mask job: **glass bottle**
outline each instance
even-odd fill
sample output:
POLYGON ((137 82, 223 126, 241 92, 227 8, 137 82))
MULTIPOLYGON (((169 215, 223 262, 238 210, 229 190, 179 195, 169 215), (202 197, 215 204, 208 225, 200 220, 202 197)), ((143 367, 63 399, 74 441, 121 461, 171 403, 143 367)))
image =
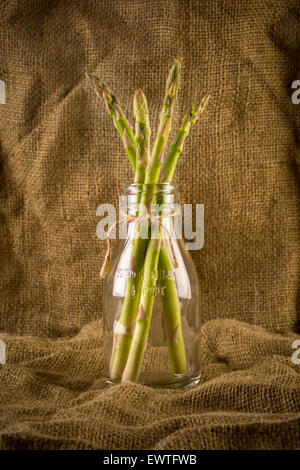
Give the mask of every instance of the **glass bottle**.
POLYGON ((122 224, 126 218, 127 234, 125 239, 118 238, 113 244, 112 258, 104 283, 103 308, 105 376, 109 384, 131 381, 151 386, 168 387, 187 387, 198 383, 200 378, 200 337, 199 292, 198 276, 192 259, 186 248, 181 236, 181 209, 178 199, 177 186, 171 183, 160 183, 155 185, 132 184, 126 187, 123 202, 122 224))

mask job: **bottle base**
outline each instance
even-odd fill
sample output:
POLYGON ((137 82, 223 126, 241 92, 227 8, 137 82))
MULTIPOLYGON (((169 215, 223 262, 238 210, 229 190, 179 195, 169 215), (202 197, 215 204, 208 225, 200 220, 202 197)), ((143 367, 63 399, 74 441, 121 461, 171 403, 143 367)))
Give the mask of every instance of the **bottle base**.
MULTIPOLYGON (((201 373, 192 376, 190 375, 173 374, 171 377, 170 374, 163 374, 155 372, 155 373, 148 372, 146 373, 141 373, 139 378, 136 383, 147 386, 155 388, 178 389, 186 389, 191 388, 197 385, 200 381, 201 373)), ((109 386, 113 386, 121 384, 121 380, 112 380, 108 377, 106 377, 106 381, 109 386)))

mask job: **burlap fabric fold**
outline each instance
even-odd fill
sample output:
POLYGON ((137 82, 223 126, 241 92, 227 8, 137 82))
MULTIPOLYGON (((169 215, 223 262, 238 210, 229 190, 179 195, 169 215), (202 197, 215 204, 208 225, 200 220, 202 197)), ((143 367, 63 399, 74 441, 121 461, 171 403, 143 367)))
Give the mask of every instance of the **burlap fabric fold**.
POLYGON ((292 360, 294 340, 300 339, 299 302, 300 243, 299 144, 300 106, 292 103, 292 82, 300 79, 300 2, 280 0, 268 2, 156 0, 76 1, 11 0, 0 4, 0 80, 5 81, 6 99, 0 108, 0 339, 6 343, 6 365, 0 365, 0 449, 253 449, 300 449, 300 366, 292 360), (188 391, 156 390, 131 383, 108 389, 103 376, 102 313, 102 283, 99 272, 106 245, 96 238, 96 207, 105 201, 116 204, 124 182, 132 180, 131 170, 120 141, 105 110, 87 83, 85 72, 96 72, 118 95, 128 115, 132 116, 132 93, 141 86, 148 98, 154 136, 167 72, 175 57, 181 57, 183 66, 182 81, 174 128, 194 99, 208 91, 213 95, 207 111, 191 132, 177 170, 182 202, 205 204, 205 243, 203 249, 192 253, 199 275, 201 293, 202 335, 202 376, 200 385, 188 391))

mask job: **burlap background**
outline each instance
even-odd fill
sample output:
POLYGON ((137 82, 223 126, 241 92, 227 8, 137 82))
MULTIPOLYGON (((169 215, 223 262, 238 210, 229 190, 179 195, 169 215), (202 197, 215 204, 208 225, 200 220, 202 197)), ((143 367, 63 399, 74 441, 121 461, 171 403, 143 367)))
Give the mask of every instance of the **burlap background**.
POLYGON ((300 368, 291 362, 292 342, 299 337, 299 233, 300 217, 299 194, 299 144, 300 106, 291 104, 291 81, 300 78, 300 3, 283 0, 270 1, 98 0, 13 0, 0 3, 0 78, 7 83, 7 104, 0 106, 0 218, 1 222, 0 317, 1 339, 7 343, 7 365, 0 366, 0 443, 2 449, 21 448, 158 448, 300 448, 300 368), (209 90, 213 96, 207 112, 193 130, 177 170, 183 202, 205 204, 205 247, 192 254, 199 272, 203 323, 203 374, 200 386, 190 391, 162 391, 129 384, 107 389, 102 375, 101 308, 102 283, 98 273, 106 246, 96 238, 96 206, 102 202, 116 202, 124 181, 131 180, 131 170, 109 117, 86 83, 85 72, 96 72, 116 91, 129 115, 134 88, 142 87, 148 97, 152 122, 157 122, 167 71, 176 55, 183 59, 183 75, 176 124, 194 98, 209 90))

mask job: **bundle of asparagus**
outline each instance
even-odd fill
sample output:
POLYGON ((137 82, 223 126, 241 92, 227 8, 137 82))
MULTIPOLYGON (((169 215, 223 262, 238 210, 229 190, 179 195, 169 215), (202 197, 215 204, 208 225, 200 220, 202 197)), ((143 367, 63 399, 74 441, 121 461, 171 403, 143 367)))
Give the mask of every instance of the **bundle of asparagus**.
MULTIPOLYGON (((111 116, 115 126, 122 139, 125 150, 135 174, 134 182, 144 185, 140 200, 139 216, 146 206, 150 214, 152 205, 155 204, 155 184, 171 182, 179 156, 182 152, 184 143, 192 126, 204 110, 209 100, 208 93, 198 103, 193 104, 189 112, 185 115, 175 140, 171 146, 162 171, 165 150, 171 130, 171 125, 178 93, 181 66, 179 60, 175 60, 168 76, 157 136, 150 154, 150 130, 147 100, 142 90, 138 89, 134 95, 135 133, 129 124, 115 95, 96 75, 87 74, 98 96, 103 100, 107 110, 111 116)), ((126 293, 119 321, 123 329, 122 334, 115 332, 110 367, 110 380, 115 381, 136 381, 139 375, 149 332, 154 301, 154 288, 157 280, 150 274, 159 269, 169 272, 174 268, 168 248, 163 238, 162 224, 153 225, 149 240, 140 236, 140 224, 137 223, 132 252, 132 265, 136 273, 143 271, 143 276, 130 277, 127 282, 126 293), (135 295, 130 295, 133 290, 135 295)), ((170 277, 166 282, 166 290, 162 300, 164 321, 167 337, 170 361, 173 374, 184 374, 187 370, 186 355, 181 326, 181 311, 175 279, 170 277)))

